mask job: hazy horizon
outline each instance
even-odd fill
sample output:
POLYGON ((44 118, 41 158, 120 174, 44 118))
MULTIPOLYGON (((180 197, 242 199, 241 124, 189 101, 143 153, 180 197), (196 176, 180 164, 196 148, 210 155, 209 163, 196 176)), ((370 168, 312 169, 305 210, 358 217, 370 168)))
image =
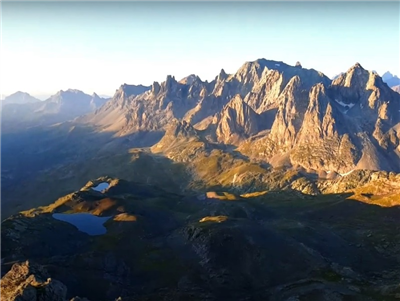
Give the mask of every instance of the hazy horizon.
POLYGON ((151 85, 153 81, 163 82, 169 73, 179 79, 194 73, 204 80, 212 80, 222 68, 228 73, 234 73, 244 62, 263 58, 280 61, 293 65, 299 60, 304 68, 319 70, 330 77, 346 71, 358 61, 367 70, 376 70, 381 76, 386 70, 396 75, 400 74, 399 2, 294 2, 282 3, 272 2, 234 3, 220 2, 193 3, 90 2, 59 2, 2 2, 2 98, 17 91, 26 92, 40 99, 44 99, 60 90, 77 89, 89 94, 112 95, 122 83, 151 85))

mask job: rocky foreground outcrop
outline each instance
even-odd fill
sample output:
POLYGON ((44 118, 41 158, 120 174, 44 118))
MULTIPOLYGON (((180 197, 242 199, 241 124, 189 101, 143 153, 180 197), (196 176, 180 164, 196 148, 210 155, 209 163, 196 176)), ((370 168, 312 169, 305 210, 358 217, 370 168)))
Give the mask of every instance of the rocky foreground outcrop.
MULTIPOLYGON (((20 263, 16 263, 12 266, 10 271, 0 280, 1 292, 1 300, 6 301, 67 301, 67 287, 61 282, 55 279, 52 279, 47 271, 43 266, 28 261, 20 263)), ((69 301, 90 301, 86 298, 74 297, 69 301)))

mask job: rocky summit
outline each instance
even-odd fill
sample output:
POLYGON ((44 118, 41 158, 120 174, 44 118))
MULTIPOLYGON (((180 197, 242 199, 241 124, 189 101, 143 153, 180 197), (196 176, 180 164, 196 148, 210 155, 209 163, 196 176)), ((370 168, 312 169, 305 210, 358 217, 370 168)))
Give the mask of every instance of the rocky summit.
POLYGON ((209 82, 194 74, 178 79, 169 74, 163 82, 155 82, 150 86, 122 84, 109 100, 72 89, 60 91, 45 101, 36 101, 18 92, 2 109, 2 151, 1 300, 94 300, 98 301, 131 300, 263 300, 280 301, 321 300, 392 301, 400 298, 400 206, 400 94, 387 84, 388 74, 383 77, 357 63, 332 80, 317 70, 304 68, 300 62, 290 65, 281 61, 260 59, 246 62, 234 73, 228 74, 223 69, 209 82), (18 96, 28 101, 12 100, 18 96))

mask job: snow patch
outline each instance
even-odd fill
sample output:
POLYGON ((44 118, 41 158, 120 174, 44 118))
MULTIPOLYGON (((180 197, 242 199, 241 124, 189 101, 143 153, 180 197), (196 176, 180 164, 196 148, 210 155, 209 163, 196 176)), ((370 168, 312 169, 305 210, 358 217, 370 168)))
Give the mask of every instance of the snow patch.
POLYGON ((280 65, 281 64, 276 64, 274 65, 279 67, 280 65))
POLYGON ((346 173, 340 174, 342 173, 338 173, 343 177, 344 176, 346 176, 350 174, 354 171, 354 169, 346 173))
POLYGON ((235 183, 237 179, 237 175, 238 175, 236 172, 232 181, 232 185, 233 184, 235 183))
POLYGON ((348 104, 344 103, 343 102, 336 99, 334 100, 340 105, 344 107, 348 106, 351 110, 352 106, 353 108, 355 104, 353 103, 348 104))

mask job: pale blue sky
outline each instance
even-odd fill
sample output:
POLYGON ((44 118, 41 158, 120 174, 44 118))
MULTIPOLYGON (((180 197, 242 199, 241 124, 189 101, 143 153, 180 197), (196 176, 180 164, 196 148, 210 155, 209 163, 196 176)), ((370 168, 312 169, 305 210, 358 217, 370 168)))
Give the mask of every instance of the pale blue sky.
POLYGON ((150 85, 154 81, 163 81, 169 73, 179 79, 192 73, 199 75, 203 80, 212 80, 223 67, 227 73, 233 73, 246 61, 263 58, 281 61, 294 65, 298 59, 305 68, 313 68, 323 72, 330 77, 348 69, 358 61, 365 69, 375 70, 381 74, 388 70, 399 75, 400 2, 329 2, 295 2, 211 3, 171 3, 107 2, 44 3, 2 2, 1 93, 7 95, 19 90, 41 97, 71 88, 82 90, 87 93, 112 94, 122 83, 150 85))

